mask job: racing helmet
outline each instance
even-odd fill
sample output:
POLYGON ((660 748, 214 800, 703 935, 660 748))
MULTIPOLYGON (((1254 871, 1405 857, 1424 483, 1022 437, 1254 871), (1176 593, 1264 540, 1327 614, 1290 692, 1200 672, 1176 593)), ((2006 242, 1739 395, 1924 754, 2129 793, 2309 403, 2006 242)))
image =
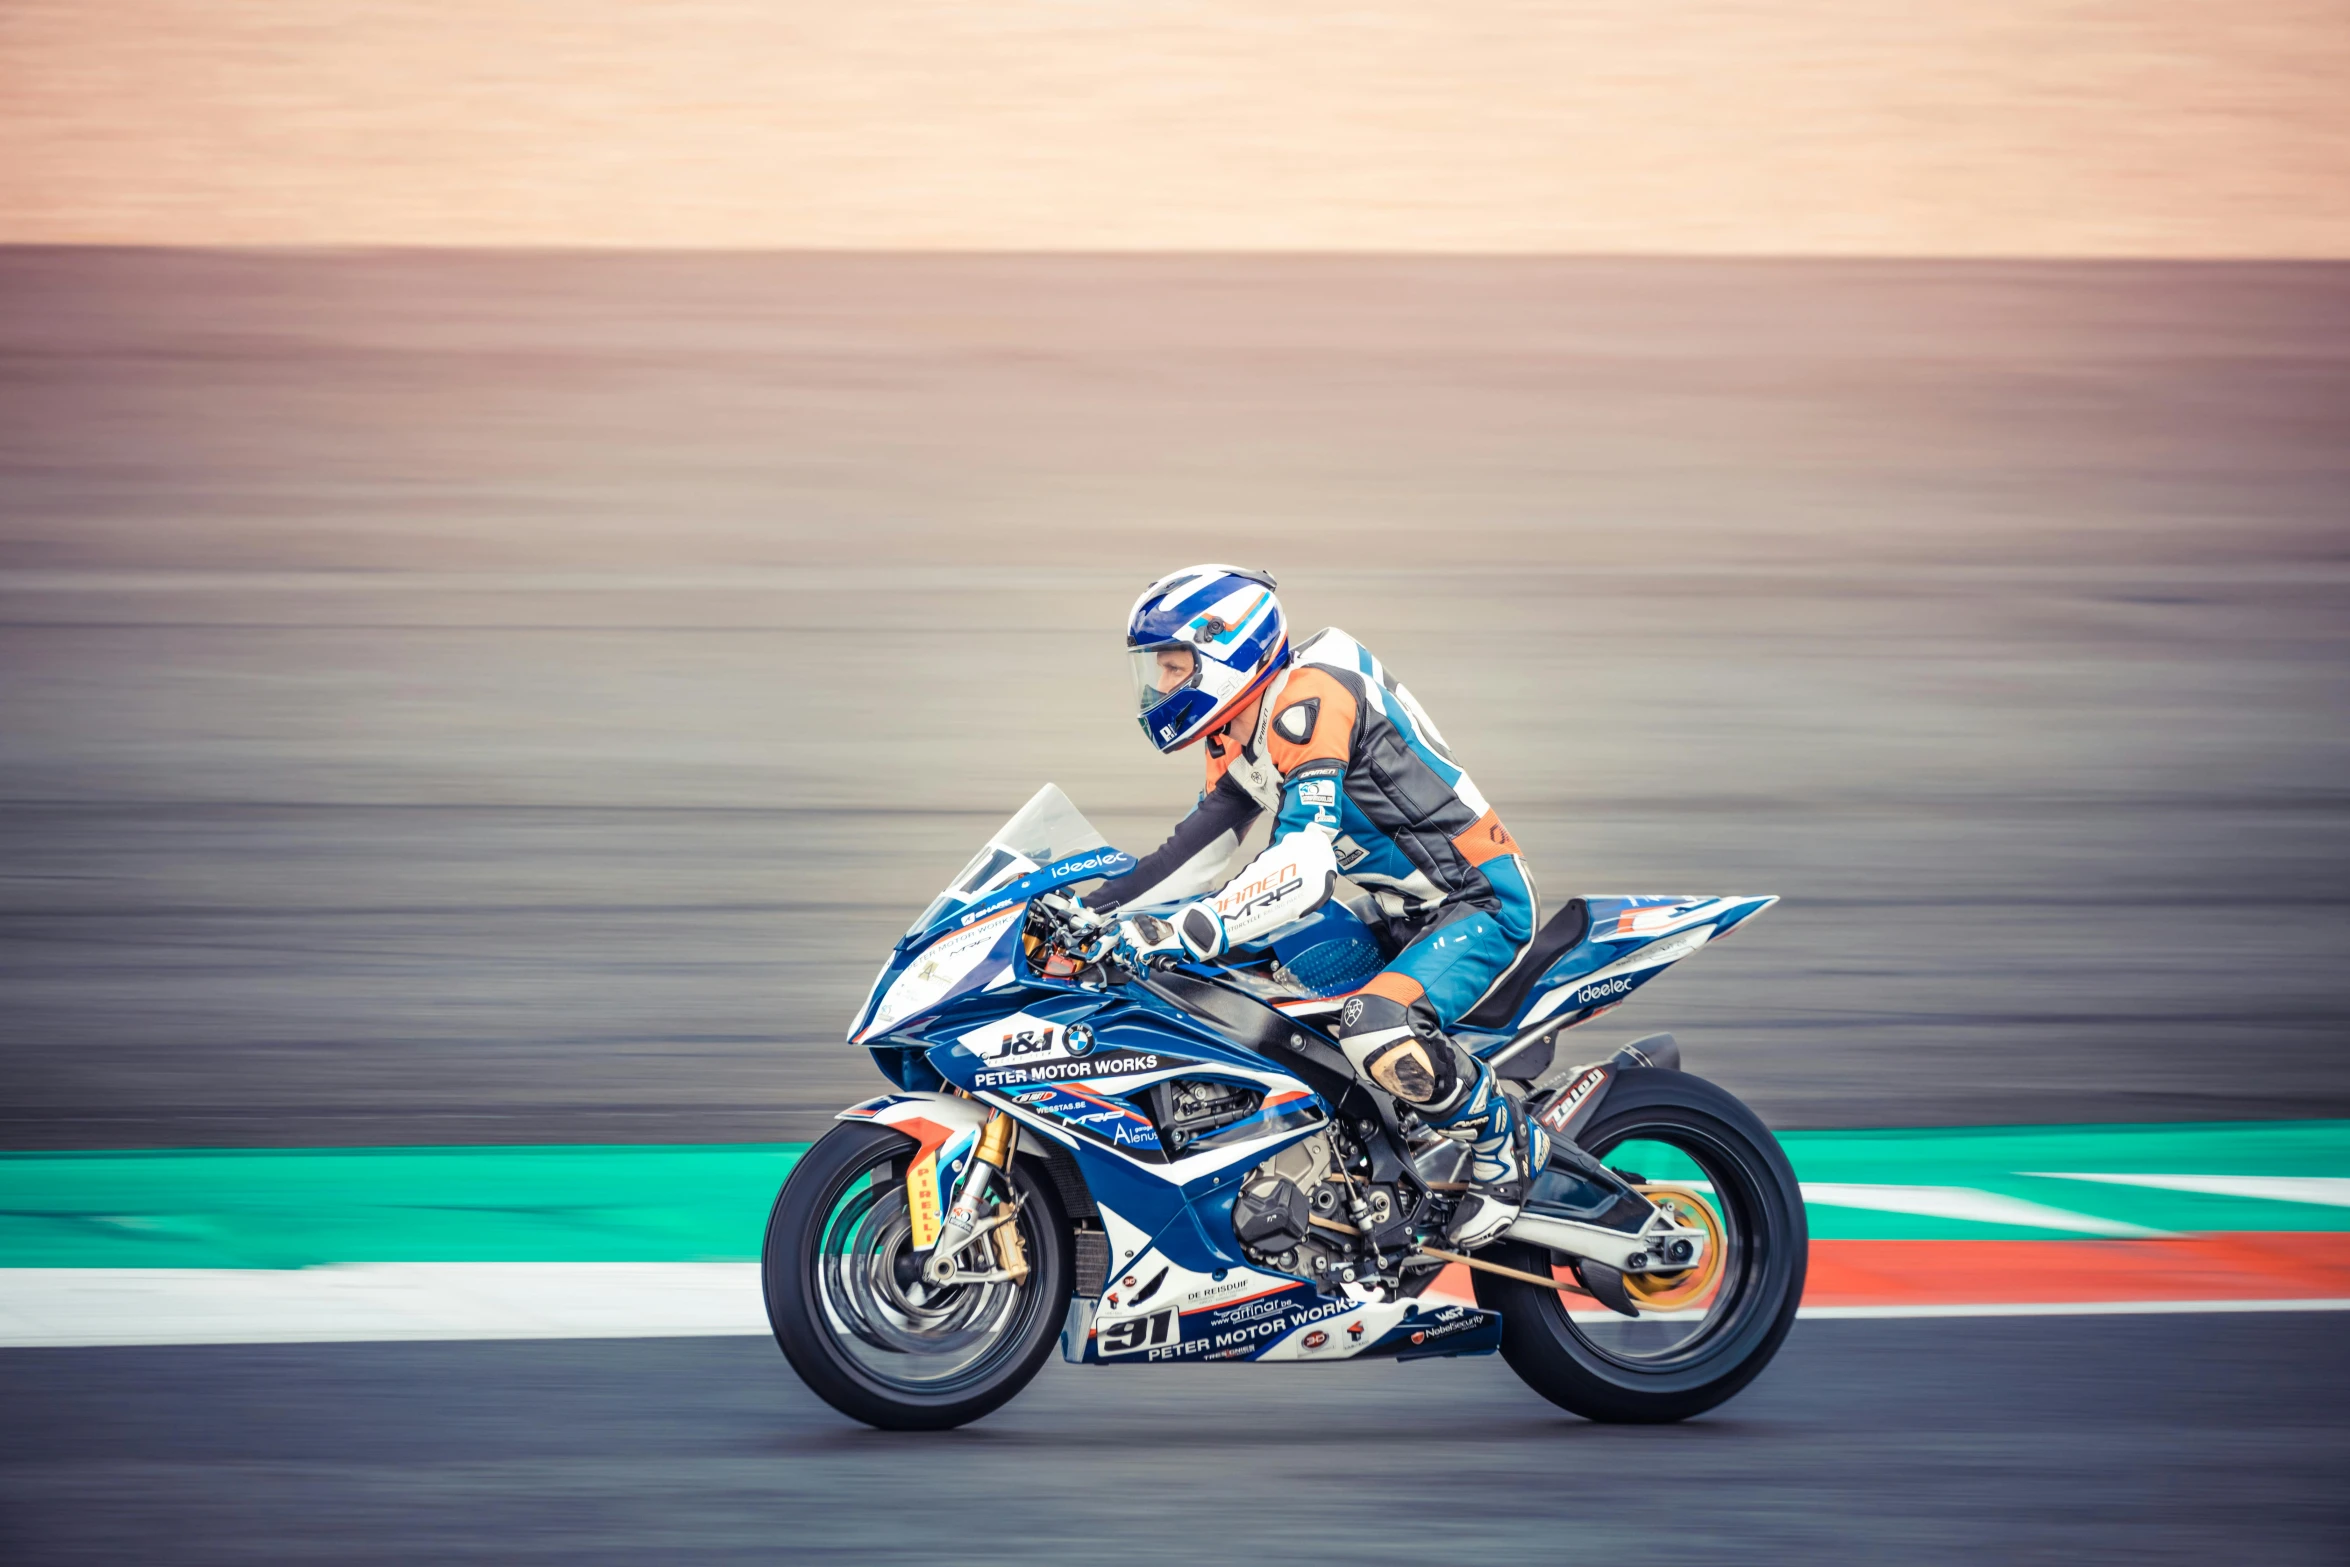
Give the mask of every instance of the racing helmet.
POLYGON ((1141 727, 1160 752, 1178 751, 1225 721, 1257 693, 1288 660, 1289 643, 1285 616, 1274 592, 1275 580, 1269 572, 1216 564, 1188 567, 1157 580, 1140 595, 1130 614, 1126 634, 1141 727))

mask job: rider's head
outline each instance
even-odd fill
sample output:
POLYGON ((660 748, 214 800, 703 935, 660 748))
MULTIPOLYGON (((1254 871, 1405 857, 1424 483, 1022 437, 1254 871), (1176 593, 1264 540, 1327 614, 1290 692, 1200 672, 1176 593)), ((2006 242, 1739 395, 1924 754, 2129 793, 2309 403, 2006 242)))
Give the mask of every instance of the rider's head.
POLYGON ((1288 660, 1287 625, 1269 572, 1212 564, 1185 568, 1154 582, 1137 600, 1128 621, 1127 643, 1135 674, 1139 720, 1147 736, 1163 753, 1180 749, 1221 724, 1261 690, 1273 672, 1288 660))

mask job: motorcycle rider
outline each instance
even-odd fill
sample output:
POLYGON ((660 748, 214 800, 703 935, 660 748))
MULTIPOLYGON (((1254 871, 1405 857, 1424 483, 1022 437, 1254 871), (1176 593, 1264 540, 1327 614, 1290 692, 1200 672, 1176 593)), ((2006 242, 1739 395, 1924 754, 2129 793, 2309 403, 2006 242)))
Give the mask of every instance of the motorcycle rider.
POLYGON ((1117 920, 1110 937, 1132 963, 1175 952, 1204 962, 1310 914, 1332 896, 1341 874, 1372 895, 1400 952, 1340 1010, 1339 1042, 1354 1070, 1396 1098, 1431 1129, 1471 1146, 1471 1182, 1448 1231, 1455 1244, 1470 1249, 1498 1237, 1516 1217, 1548 1152, 1548 1137, 1499 1086, 1490 1068, 1445 1034, 1515 969, 1537 928, 1537 893, 1517 845, 1409 692, 1352 636, 1328 628, 1292 646, 1271 574, 1213 563, 1179 570, 1151 584, 1135 603, 1126 628, 1142 729, 1163 754, 1202 743, 1207 782, 1196 806, 1161 847, 1084 900, 1098 913, 1186 898, 1167 919, 1135 914, 1117 920), (1262 811, 1275 813, 1269 845, 1216 892, 1206 891, 1262 811))

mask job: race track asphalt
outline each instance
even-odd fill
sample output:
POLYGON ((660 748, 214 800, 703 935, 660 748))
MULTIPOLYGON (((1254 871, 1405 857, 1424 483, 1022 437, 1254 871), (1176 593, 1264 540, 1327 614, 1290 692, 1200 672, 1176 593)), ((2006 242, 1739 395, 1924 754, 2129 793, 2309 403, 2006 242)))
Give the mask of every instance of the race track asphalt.
POLYGON ((0 1355, 0 1557, 28 1564, 501 1561, 1191 1562, 1218 1559, 1424 1563, 1538 1561, 2338 1563, 2350 1549, 2350 1437, 2337 1406, 2349 1362, 2338 1314, 1804 1322, 1759 1383, 1712 1415, 1672 1428, 1585 1425, 1537 1399, 1497 1359, 1307 1371, 1183 1368, 1125 1373, 1051 1365, 1024 1397, 959 1433, 892 1436, 851 1424, 807 1395, 766 1340, 40 1351, 0 1355))

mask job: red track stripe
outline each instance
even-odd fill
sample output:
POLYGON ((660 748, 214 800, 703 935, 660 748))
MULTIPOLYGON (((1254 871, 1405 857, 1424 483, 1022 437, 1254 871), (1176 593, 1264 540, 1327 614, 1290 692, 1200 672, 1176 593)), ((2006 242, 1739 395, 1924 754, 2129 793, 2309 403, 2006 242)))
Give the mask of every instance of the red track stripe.
POLYGON ((2350 1233, 2249 1234, 2217 1233, 2151 1240, 2038 1241, 2034 1240, 1822 1240, 1811 1242, 1806 1306, 2109 1302, 2154 1300, 2350 1298, 2350 1233))

